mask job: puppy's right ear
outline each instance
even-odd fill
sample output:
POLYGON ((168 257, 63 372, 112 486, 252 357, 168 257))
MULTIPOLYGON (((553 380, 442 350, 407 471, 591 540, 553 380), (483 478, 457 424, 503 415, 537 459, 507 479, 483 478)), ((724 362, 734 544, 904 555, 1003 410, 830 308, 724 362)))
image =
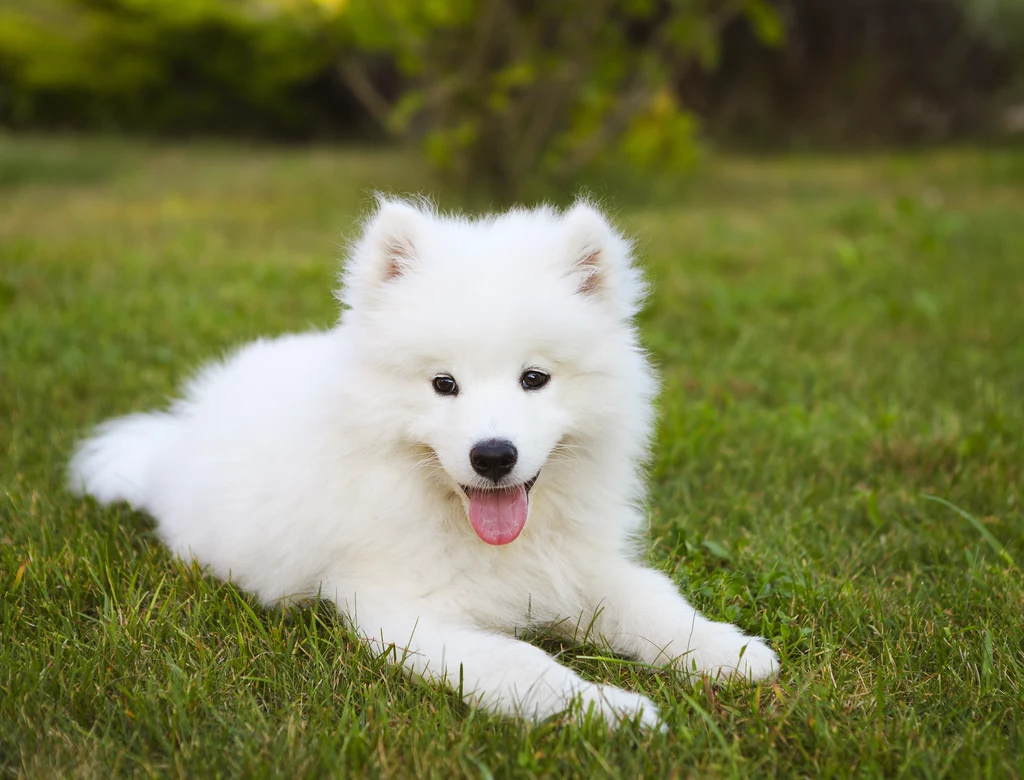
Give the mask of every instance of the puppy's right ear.
POLYGON ((356 309, 371 302, 377 297, 386 284, 403 276, 416 261, 420 239, 430 215, 421 208, 408 201, 378 196, 376 210, 366 222, 362 235, 350 253, 342 273, 341 286, 338 297, 345 306, 356 309))

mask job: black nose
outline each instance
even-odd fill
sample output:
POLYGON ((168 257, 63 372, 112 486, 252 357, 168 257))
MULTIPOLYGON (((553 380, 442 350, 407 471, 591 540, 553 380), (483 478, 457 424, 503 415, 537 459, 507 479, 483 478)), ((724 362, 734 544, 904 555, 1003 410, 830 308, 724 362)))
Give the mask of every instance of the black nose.
POLYGON ((517 461, 517 451, 513 444, 506 440, 491 439, 477 443, 471 450, 470 459, 474 471, 481 476, 497 482, 511 472, 517 461))

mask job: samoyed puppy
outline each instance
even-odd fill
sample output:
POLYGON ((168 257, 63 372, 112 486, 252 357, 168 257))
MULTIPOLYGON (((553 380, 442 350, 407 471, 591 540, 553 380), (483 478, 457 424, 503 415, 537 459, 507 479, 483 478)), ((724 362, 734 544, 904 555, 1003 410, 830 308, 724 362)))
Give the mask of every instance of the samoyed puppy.
POLYGON ((381 198, 347 257, 340 293, 342 321, 330 330, 256 341, 200 371, 168 410, 132 415, 103 423, 79 448, 70 465, 71 487, 104 503, 124 501, 156 518, 158 534, 171 550, 274 605, 329 598, 364 640, 420 678, 459 688, 468 703, 494 713, 539 720, 563 711, 592 712, 613 725, 634 718, 651 727, 660 723, 655 705, 642 695, 584 679, 515 634, 526 627, 540 627, 570 640, 584 634, 622 656, 674 668, 682 675, 760 681, 777 671, 777 657, 764 641, 696 613, 669 578, 645 565, 642 554, 644 474, 656 381, 632 322, 645 288, 628 240, 588 201, 561 212, 546 207, 475 218, 442 214, 424 202, 381 198))

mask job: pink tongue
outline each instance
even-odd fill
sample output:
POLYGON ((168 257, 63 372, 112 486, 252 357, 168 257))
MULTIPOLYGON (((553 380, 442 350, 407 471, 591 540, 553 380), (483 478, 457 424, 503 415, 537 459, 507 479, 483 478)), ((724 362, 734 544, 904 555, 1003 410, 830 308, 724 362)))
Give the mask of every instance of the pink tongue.
POLYGON ((469 518, 474 530, 483 541, 492 545, 505 545, 515 540, 520 534, 526 522, 528 502, 526 490, 524 486, 508 490, 482 490, 470 489, 468 493, 470 501, 469 518))

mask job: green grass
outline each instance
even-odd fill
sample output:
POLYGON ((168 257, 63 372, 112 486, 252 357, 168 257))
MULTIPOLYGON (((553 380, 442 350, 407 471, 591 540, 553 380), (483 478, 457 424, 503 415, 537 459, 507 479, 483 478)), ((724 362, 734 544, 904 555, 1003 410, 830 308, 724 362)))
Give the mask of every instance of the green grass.
POLYGON ((563 658, 585 675, 645 691, 659 703, 670 727, 665 735, 552 722, 534 728, 469 712, 453 695, 416 684, 363 651, 326 604, 285 617, 175 561, 158 544, 146 517, 71 497, 63 487, 63 468, 75 438, 94 421, 157 404, 199 363, 252 336, 328 324, 336 315, 331 293, 339 247, 374 187, 414 190, 432 186, 417 163, 394 152, 128 145, 115 142, 0 138, 0 773, 39 776, 182 775, 603 776, 876 775, 1021 776, 1024 758, 1024 152, 967 151, 864 158, 717 159, 685 185, 624 189, 602 184, 623 226, 637 234, 655 288, 641 325, 665 379, 650 502, 653 559, 708 614, 767 636, 783 657, 779 682, 756 689, 689 688, 668 676, 565 647, 563 658))

